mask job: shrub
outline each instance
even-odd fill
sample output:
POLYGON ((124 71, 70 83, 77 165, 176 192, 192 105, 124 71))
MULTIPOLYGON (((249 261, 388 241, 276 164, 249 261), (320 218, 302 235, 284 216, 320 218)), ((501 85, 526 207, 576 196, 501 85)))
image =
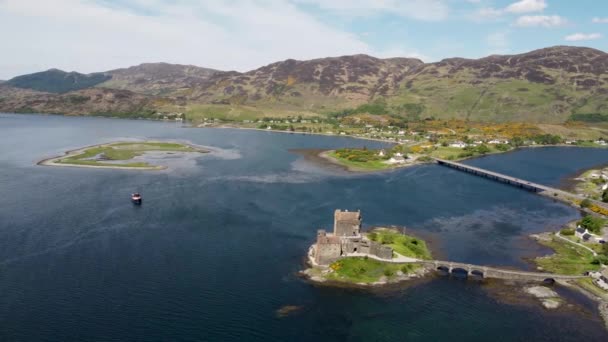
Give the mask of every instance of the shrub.
POLYGON ((579 225, 584 228, 594 233, 599 233, 605 222, 604 219, 590 215, 586 215, 580 222, 579 220, 579 225))
POLYGON ((371 233, 370 233, 367 235, 370 240, 372 241, 376 241, 377 237, 377 233, 373 232, 371 233))
POLYGON ((384 244, 392 244, 394 242, 394 238, 393 237, 389 235, 386 235, 382 237, 382 239, 381 243, 384 244))
POLYGON ((583 199, 580 204, 580 207, 585 208, 587 208, 591 206, 592 203, 589 199, 585 198, 587 199, 583 199))
POLYGON ((575 233, 575 229, 569 228, 565 228, 560 231, 561 235, 570 236, 574 235, 575 233))
POLYGON ((604 255, 597 255, 592 262, 592 264, 596 265, 600 264, 604 265, 608 265, 608 256, 604 255))
POLYGON ((388 269, 385 269, 383 273, 384 273, 385 276, 389 277, 395 274, 394 273, 391 269, 386 268, 388 269))

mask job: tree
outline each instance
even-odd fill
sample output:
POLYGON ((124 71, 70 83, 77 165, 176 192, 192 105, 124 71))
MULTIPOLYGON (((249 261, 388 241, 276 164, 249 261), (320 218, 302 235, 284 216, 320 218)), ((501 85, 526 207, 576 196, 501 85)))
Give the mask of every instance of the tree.
POLYGON ((512 138, 510 144, 514 147, 519 147, 524 145, 524 141, 522 137, 517 136, 512 138))
POLYGON ((599 233, 605 222, 602 218, 597 217, 590 215, 586 215, 580 222, 579 220, 579 225, 583 228, 584 228, 594 233, 599 233))
POLYGON ((586 198, 581 201, 580 206, 582 208, 586 208, 590 207, 592 203, 589 199, 586 198))
POLYGON ((484 144, 482 144, 477 147, 477 152, 481 154, 485 154, 490 152, 490 151, 489 147, 484 144))
POLYGON ((608 203, 608 190, 605 190, 602 195, 602 201, 608 203))

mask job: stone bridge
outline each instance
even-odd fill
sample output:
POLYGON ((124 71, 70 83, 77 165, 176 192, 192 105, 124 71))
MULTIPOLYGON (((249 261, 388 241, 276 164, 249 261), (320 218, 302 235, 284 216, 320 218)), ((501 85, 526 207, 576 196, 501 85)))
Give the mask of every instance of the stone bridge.
POLYGON ((586 277, 585 276, 563 275, 549 273, 521 271, 469 264, 455 262, 434 260, 420 260, 416 262, 432 269, 446 272, 451 274, 456 273, 466 274, 468 276, 474 276, 482 278, 489 278, 513 280, 527 281, 564 280, 572 280, 586 277))

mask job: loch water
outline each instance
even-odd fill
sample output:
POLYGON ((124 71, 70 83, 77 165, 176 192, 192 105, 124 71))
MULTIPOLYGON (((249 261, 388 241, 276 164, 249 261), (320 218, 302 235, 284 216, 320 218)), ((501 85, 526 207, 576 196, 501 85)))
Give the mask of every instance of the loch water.
MULTIPOLYGON (((549 252, 528 239, 529 234, 555 229, 580 215, 576 209, 509 186, 436 165, 426 165, 375 174, 345 174, 312 164, 289 149, 355 147, 380 148, 383 143, 345 138, 231 129, 188 129, 177 123, 57 116, 0 114, 0 341, 449 341, 608 341, 608 334, 592 305, 581 305, 577 310, 546 311, 536 303, 521 305, 502 299, 477 282, 438 277, 385 290, 363 290, 312 285, 297 276, 318 228, 331 228, 334 208, 362 210, 365 226, 398 225, 430 239, 438 255, 449 260, 530 269, 526 259, 549 252), (37 166, 35 162, 83 146, 130 138, 182 140, 213 148, 212 153, 195 158, 171 161, 171 169, 161 172, 37 166), (130 193, 141 191, 145 200, 141 207, 130 205, 130 193), (283 318, 276 311, 286 306, 299 307, 283 318)), ((556 185, 579 170, 608 162, 608 149, 554 148, 528 149, 471 160, 467 163, 549 185, 556 185)))

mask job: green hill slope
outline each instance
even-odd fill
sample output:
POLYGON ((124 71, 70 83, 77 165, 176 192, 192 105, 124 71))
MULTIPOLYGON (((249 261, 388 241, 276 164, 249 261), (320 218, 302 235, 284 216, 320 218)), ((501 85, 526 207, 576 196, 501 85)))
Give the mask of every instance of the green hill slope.
POLYGON ((86 74, 82 74, 75 72, 67 72, 56 69, 52 69, 45 71, 16 77, 4 83, 13 87, 34 90, 43 92, 60 93, 65 93, 71 91, 89 88, 106 81, 112 77, 103 73, 86 74))

